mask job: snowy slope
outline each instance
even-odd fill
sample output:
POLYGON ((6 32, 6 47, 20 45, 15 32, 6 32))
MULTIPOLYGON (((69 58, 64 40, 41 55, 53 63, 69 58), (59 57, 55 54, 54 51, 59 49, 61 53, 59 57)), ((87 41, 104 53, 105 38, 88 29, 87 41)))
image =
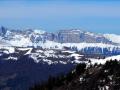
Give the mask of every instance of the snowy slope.
POLYGON ((101 64, 105 64, 107 62, 105 61, 115 60, 115 59, 119 61, 120 61, 120 55, 118 55, 114 56, 107 57, 104 59, 100 59, 88 58, 90 59, 92 64, 96 64, 94 63, 101 64))
POLYGON ((40 34, 44 34, 45 32, 45 31, 37 29, 34 29, 34 33, 40 34))
POLYGON ((13 39, 11 40, 7 40, 3 41, 6 42, 12 45, 13 46, 26 47, 32 44, 31 43, 31 42, 29 38, 27 37, 26 37, 19 35, 15 35, 13 39))
POLYGON ((112 34, 104 34, 105 37, 111 41, 115 43, 119 43, 120 45, 120 35, 112 34))
POLYGON ((7 30, 5 35, 4 36, 0 36, 0 41, 10 44, 12 46, 22 47, 33 46, 36 44, 36 41, 39 42, 41 41, 41 43, 43 39, 44 41, 43 33, 44 35, 45 31, 37 29, 33 30, 30 29, 29 31, 29 29, 24 31, 20 30, 16 31, 18 30, 7 30))

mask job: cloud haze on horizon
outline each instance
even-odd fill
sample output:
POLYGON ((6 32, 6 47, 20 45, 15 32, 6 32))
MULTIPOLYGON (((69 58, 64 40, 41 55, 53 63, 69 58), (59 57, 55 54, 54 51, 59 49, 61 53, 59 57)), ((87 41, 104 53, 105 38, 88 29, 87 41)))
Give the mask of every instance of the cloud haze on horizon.
POLYGON ((0 3, 0 25, 1 25, 12 28, 29 28, 27 27, 34 28, 41 28, 45 30, 50 32, 55 31, 61 29, 69 29, 78 28, 89 31, 100 33, 113 33, 120 34, 120 11, 120 3, 119 1, 109 0, 102 1, 98 0, 99 1, 95 0, 87 1, 89 0, 82 1, 74 0, 76 1, 68 0, 63 0, 59 1, 53 0, 49 1, 49 0, 42 1, 32 0, 23 0, 19 1, 11 0, 12 1, 6 0, 1 0, 0 3))

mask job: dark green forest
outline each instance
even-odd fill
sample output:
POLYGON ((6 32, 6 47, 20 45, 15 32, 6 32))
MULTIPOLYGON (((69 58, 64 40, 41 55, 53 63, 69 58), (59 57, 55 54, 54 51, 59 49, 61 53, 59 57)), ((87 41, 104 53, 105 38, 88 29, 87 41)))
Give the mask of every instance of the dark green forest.
POLYGON ((120 90, 120 62, 116 60, 112 61, 111 59, 111 61, 107 61, 104 65, 99 64, 98 66, 98 64, 92 65, 87 66, 87 65, 83 63, 84 64, 78 64, 75 69, 74 69, 70 72, 64 75, 62 75, 55 77, 50 76, 48 80, 48 81, 41 83, 39 83, 32 86, 34 87, 30 87, 30 90, 120 90))

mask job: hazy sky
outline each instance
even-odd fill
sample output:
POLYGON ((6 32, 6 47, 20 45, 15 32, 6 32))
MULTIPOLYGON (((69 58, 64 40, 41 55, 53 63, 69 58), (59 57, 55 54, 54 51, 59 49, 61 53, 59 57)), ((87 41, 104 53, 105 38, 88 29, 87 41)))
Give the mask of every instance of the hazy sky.
POLYGON ((96 32, 101 33, 113 33, 120 34, 120 1, 118 0, 0 0, 0 25, 2 25, 11 28, 29 28, 27 27, 34 28, 39 28, 50 32, 59 30, 60 29, 72 29, 77 28, 82 29, 88 31, 96 32))

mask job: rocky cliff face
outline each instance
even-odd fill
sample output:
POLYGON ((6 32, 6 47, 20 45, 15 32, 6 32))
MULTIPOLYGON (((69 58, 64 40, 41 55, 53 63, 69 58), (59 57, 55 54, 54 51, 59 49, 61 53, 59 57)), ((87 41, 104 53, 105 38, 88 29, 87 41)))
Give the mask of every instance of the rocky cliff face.
POLYGON ((55 35, 54 40, 60 43, 79 43, 83 42, 90 43, 105 43, 112 44, 112 42, 107 39, 102 35, 96 34, 90 32, 86 32, 78 29, 74 29, 72 30, 60 30, 59 32, 55 33, 55 35))

